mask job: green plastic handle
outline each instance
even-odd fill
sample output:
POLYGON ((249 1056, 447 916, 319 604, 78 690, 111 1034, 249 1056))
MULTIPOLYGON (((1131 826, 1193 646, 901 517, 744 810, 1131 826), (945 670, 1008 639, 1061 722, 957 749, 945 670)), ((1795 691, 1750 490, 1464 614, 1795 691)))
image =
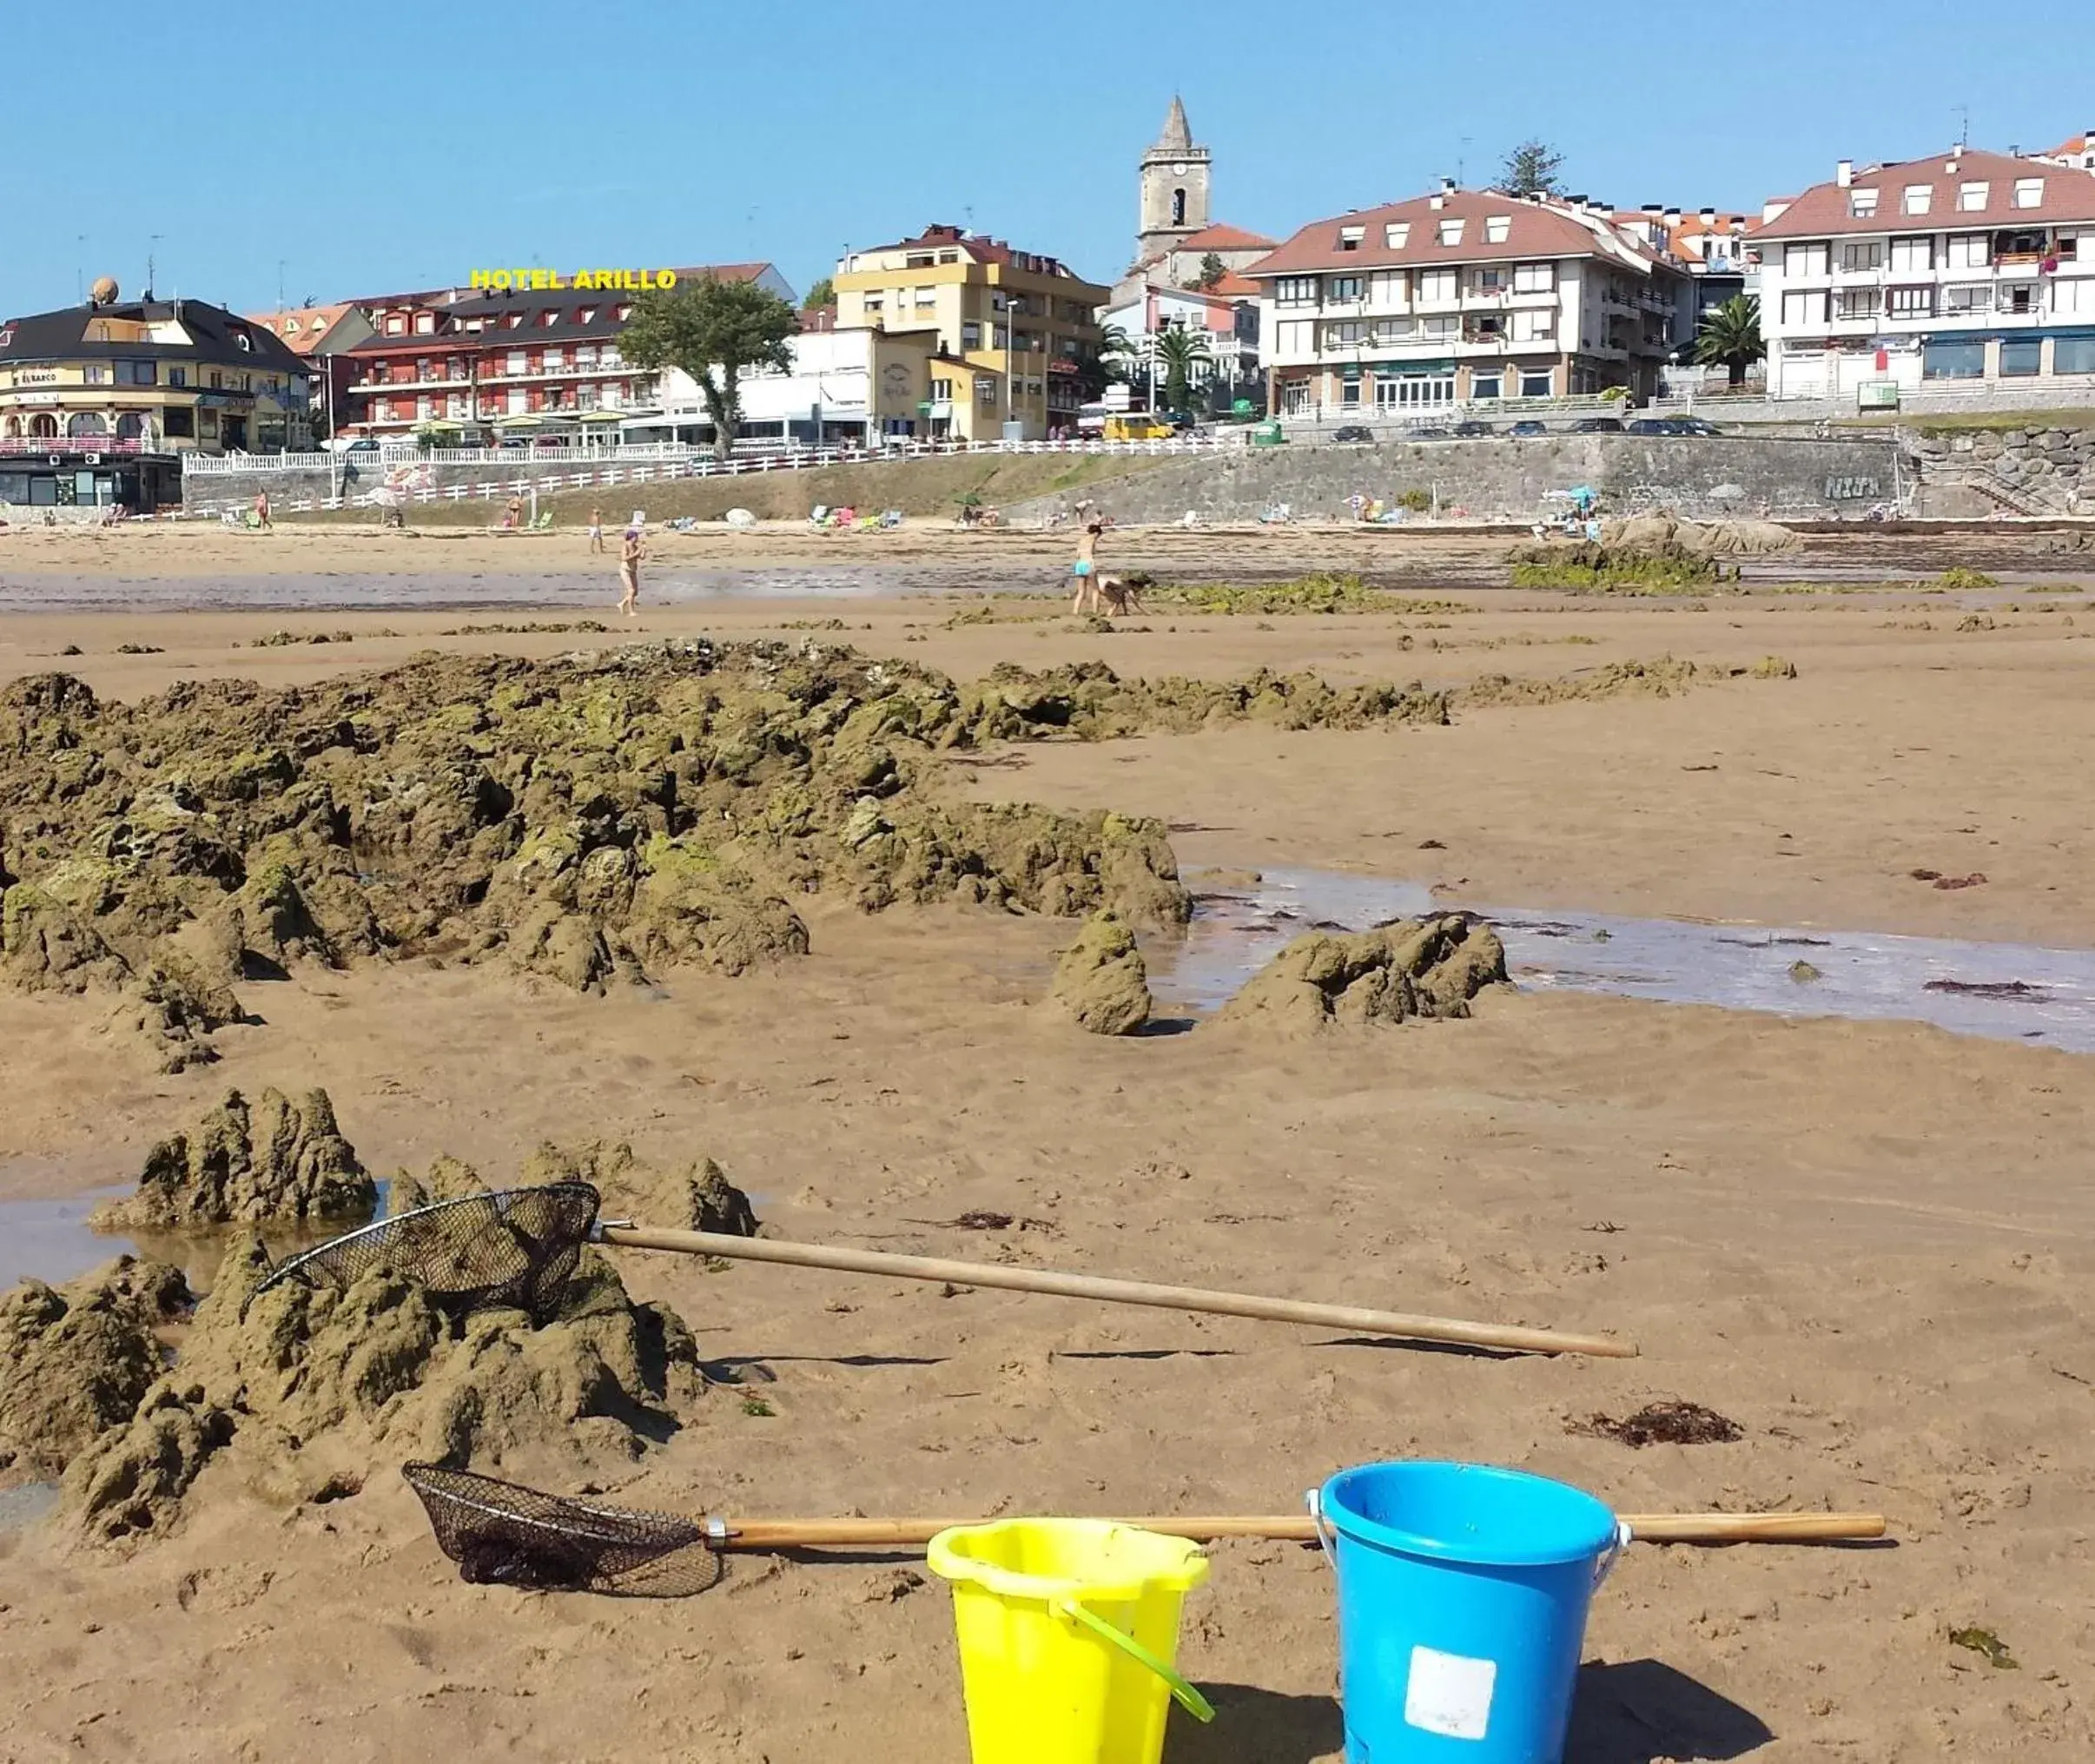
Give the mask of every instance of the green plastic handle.
POLYGON ((1061 1600, 1054 1607, 1058 1612, 1081 1622, 1166 1682, 1173 1697, 1193 1717, 1203 1723, 1212 1722, 1216 1712, 1201 1693, 1169 1665, 1128 1635, 1074 1600, 1061 1600))

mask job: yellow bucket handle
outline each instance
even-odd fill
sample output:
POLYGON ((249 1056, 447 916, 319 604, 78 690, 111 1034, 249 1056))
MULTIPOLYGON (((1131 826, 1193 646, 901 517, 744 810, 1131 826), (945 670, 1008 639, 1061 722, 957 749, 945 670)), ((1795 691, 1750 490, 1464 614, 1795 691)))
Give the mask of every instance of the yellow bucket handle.
POLYGON ((1072 1598, 1054 1601, 1050 1608, 1060 1615, 1076 1620, 1165 1681, 1173 1698, 1197 1720, 1206 1724, 1213 1721, 1215 1710, 1200 1691, 1173 1668, 1131 1636, 1072 1598))

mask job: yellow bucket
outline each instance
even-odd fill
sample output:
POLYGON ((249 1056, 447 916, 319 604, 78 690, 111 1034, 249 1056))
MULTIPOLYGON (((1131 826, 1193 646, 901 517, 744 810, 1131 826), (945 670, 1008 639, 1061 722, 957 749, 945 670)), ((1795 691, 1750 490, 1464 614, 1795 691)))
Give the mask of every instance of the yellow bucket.
POLYGON ((1171 1698, 1203 1721, 1213 1720, 1213 1708, 1173 1668, 1185 1592, 1206 1582, 1210 1564, 1192 1543, 1100 1519, 1018 1519, 947 1529, 929 1543, 929 1565, 952 1583, 973 1764, 1159 1764, 1171 1698))

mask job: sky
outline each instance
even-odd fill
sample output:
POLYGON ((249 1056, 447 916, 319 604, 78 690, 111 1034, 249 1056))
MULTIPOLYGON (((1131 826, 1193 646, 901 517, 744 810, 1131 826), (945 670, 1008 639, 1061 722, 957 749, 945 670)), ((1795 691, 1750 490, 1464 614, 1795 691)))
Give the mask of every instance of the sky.
POLYGON ((1563 152, 1568 188, 1631 208, 1646 202, 1757 212, 1762 198, 1828 179, 1841 156, 1867 163, 1938 152, 1968 126, 1974 145, 2041 150, 2095 125, 2095 40, 2085 0, 2022 0, 2009 32, 1959 0, 1926 0, 1829 16, 1822 0, 1624 10, 1499 0, 1485 11, 1402 0, 1210 0, 1173 9, 1094 0, 1026 5, 925 0, 500 0, 494 6, 258 6, 208 0, 181 7, 108 0, 88 56, 75 9, 10 0, 0 36, 10 76, 0 118, 0 155, 21 171, 0 214, 0 316, 68 306, 101 274, 138 293, 152 256, 157 288, 249 310, 462 282, 475 267, 634 268, 767 259, 803 292, 845 250, 909 236, 935 220, 989 232, 1109 282, 1132 258, 1138 162, 1177 89, 1215 160, 1213 217, 1279 237, 1323 216, 1422 193, 1444 175, 1482 185, 1516 142, 1539 136, 1563 152))

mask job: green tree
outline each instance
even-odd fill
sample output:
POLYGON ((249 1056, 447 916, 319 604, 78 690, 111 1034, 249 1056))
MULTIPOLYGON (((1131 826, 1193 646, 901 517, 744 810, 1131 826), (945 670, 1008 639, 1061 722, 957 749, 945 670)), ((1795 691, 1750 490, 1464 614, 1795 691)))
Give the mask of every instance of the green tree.
POLYGON ((1216 287, 1228 273, 1226 267, 1218 253, 1211 251, 1202 256, 1198 276, 1193 285, 1198 291, 1208 291, 1216 287))
POLYGON ((1761 310, 1758 298, 1740 293, 1705 313, 1694 347, 1693 359, 1702 365, 1723 364, 1728 370, 1728 383, 1735 387, 1743 383, 1748 367, 1763 360, 1767 352, 1761 328, 1761 310))
POLYGON ((1133 383, 1139 363, 1139 351, 1122 326, 1109 323, 1103 327, 1096 350, 1096 359, 1101 371, 1103 383, 1133 383))
POLYGON ((657 371, 674 366, 697 383, 716 431, 716 453, 727 458, 740 423, 738 377, 750 368, 790 369, 792 358, 788 341, 798 333, 798 317, 790 304, 752 281, 728 281, 708 276, 664 290, 644 290, 634 297, 630 320, 618 338, 623 360, 639 369, 657 371))
POLYGON ((1518 195, 1540 195, 1560 196, 1564 193, 1560 175, 1565 156, 1552 146, 1538 139, 1531 139, 1515 147, 1507 154, 1498 175, 1497 186, 1509 194, 1518 195))
POLYGON ((808 291, 803 301, 803 309, 817 309, 836 304, 836 297, 833 279, 828 275, 819 279, 808 291))
POLYGON ((1191 401, 1191 384, 1193 369, 1212 365, 1213 356, 1204 339, 1174 321, 1159 334, 1156 346, 1158 357, 1165 369, 1164 405, 1168 411, 1178 412, 1188 410, 1191 401))

